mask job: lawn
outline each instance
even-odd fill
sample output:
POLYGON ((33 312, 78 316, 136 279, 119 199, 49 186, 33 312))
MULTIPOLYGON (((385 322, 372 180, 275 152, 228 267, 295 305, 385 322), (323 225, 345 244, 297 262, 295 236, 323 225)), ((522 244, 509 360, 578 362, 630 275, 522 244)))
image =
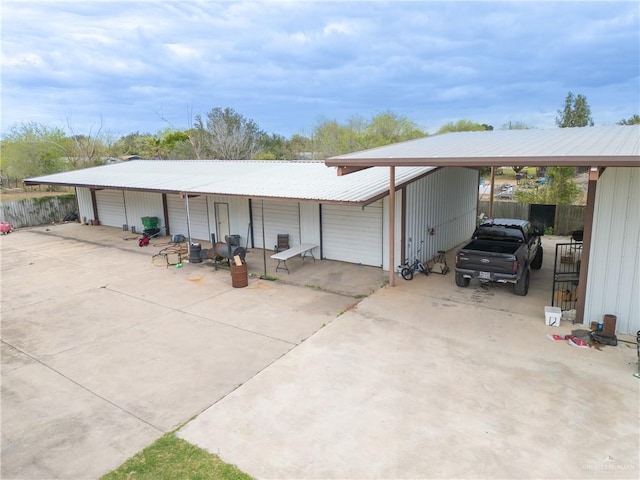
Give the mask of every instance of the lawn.
POLYGON ((128 460, 115 470, 103 476, 101 480, 182 480, 186 479, 195 480, 252 480, 250 476, 242 472, 234 466, 225 463, 216 456, 205 451, 177 437, 174 431, 166 434, 148 447, 128 460))

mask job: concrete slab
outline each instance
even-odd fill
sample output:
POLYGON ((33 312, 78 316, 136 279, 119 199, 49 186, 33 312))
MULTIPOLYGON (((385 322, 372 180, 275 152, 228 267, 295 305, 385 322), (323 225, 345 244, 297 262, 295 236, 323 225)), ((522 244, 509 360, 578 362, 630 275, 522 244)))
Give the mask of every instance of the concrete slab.
POLYGON ((563 321, 561 328, 545 327, 543 308, 550 298, 551 286, 541 280, 550 274, 542 270, 528 297, 516 297, 508 286, 456 288, 452 275, 423 277, 379 290, 186 425, 178 435, 218 455, 258 478, 635 478, 640 470, 638 424, 639 385, 632 373, 637 370, 635 343, 598 349, 578 349, 546 337, 551 333, 567 334, 579 327, 563 321))
POLYGON ((118 229, 71 224, 22 230, 0 238, 2 304, 2 419, 2 478, 96 478, 113 469, 167 431, 174 429, 243 384, 357 301, 353 297, 253 278, 248 288, 232 289, 229 270, 214 271, 210 264, 185 264, 182 269, 153 266, 151 258, 162 246, 141 248, 118 229))

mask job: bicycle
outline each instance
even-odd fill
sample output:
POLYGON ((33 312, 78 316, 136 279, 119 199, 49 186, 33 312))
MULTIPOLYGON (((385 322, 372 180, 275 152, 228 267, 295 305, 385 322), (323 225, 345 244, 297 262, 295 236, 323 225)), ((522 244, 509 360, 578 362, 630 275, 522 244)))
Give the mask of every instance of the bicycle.
POLYGON ((414 273, 415 271, 421 272, 428 276, 429 274, 429 270, 419 259, 419 255, 421 250, 417 250, 415 258, 411 264, 407 258, 403 264, 398 266, 402 278, 408 281, 413 279, 414 273))

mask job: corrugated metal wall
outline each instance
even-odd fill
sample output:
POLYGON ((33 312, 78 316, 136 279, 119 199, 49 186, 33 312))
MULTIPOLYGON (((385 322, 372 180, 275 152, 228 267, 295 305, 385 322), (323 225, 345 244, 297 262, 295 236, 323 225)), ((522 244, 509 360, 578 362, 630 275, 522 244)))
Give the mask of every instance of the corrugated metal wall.
POLYGON ((374 203, 365 207, 346 205, 322 205, 322 225, 323 253, 325 259, 336 260, 380 267, 383 262, 383 235, 382 231, 383 223, 383 203, 381 199, 374 203))
POLYGON ((82 187, 78 187, 76 190, 76 195, 79 212, 78 212, 81 223, 85 219, 89 219, 93 217, 93 208, 90 189, 82 187))
MULTIPOLYGON (((190 230, 192 240, 210 241, 209 219, 208 214, 207 201, 205 196, 189 197, 189 204, 190 230)), ((181 234, 187 236, 189 231, 187 227, 186 202, 178 194, 167 195, 167 199, 170 227, 172 235, 181 234)))
MULTIPOLYGON (((266 245, 266 249, 272 249, 277 242, 277 234, 289 234, 289 246, 300 245, 300 216, 299 203, 295 201, 269 200, 264 200, 264 237, 266 245)), ((262 248, 263 244, 262 219, 262 199, 252 199, 253 219, 253 225, 255 248, 262 248)))
MULTIPOLYGON (((250 239, 249 225, 250 221, 249 208, 249 202, 247 198, 216 196, 208 196, 209 208, 209 220, 213 233, 215 232, 215 226, 217 223, 215 216, 215 203, 226 203, 229 207, 229 226, 230 234, 235 235, 240 235, 241 239, 241 246, 247 245, 247 235, 250 239)), ((216 240, 219 241, 224 241, 224 238, 216 240)))
POLYGON ((585 305, 584 323, 589 324, 593 321, 601 322, 605 314, 617 315, 617 332, 635 334, 640 328, 640 251, 638 247, 640 243, 640 172, 638 168, 620 168, 608 167, 597 184, 594 218, 594 227, 591 246, 585 305))
POLYGON ((422 260, 427 260, 435 256, 438 250, 448 250, 468 239, 472 234, 476 224, 478 170, 463 168, 442 168, 406 187, 406 229, 405 233, 406 249, 406 256, 411 257, 415 256, 418 249, 422 249, 420 255, 422 260), (433 236, 429 233, 433 228, 433 236))
MULTIPOLYGON (((127 223, 128 227, 135 226, 138 232, 142 232, 144 228, 141 219, 143 217, 157 217, 159 220, 158 227, 165 227, 164 222, 164 217, 162 199, 162 194, 158 193, 131 191, 124 192, 127 223)), ((161 235, 165 235, 165 230, 161 229, 161 235)))

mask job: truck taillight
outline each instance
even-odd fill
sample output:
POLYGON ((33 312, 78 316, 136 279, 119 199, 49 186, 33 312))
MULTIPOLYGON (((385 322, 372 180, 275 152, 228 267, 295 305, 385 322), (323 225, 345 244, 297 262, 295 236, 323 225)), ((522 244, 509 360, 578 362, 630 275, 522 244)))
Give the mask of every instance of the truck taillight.
POLYGON ((457 253, 455 257, 455 263, 457 267, 459 264, 459 256, 457 253))
POLYGON ((516 260, 515 259, 512 263, 512 273, 515 274, 516 274, 518 270, 518 266, 519 262, 516 260))

